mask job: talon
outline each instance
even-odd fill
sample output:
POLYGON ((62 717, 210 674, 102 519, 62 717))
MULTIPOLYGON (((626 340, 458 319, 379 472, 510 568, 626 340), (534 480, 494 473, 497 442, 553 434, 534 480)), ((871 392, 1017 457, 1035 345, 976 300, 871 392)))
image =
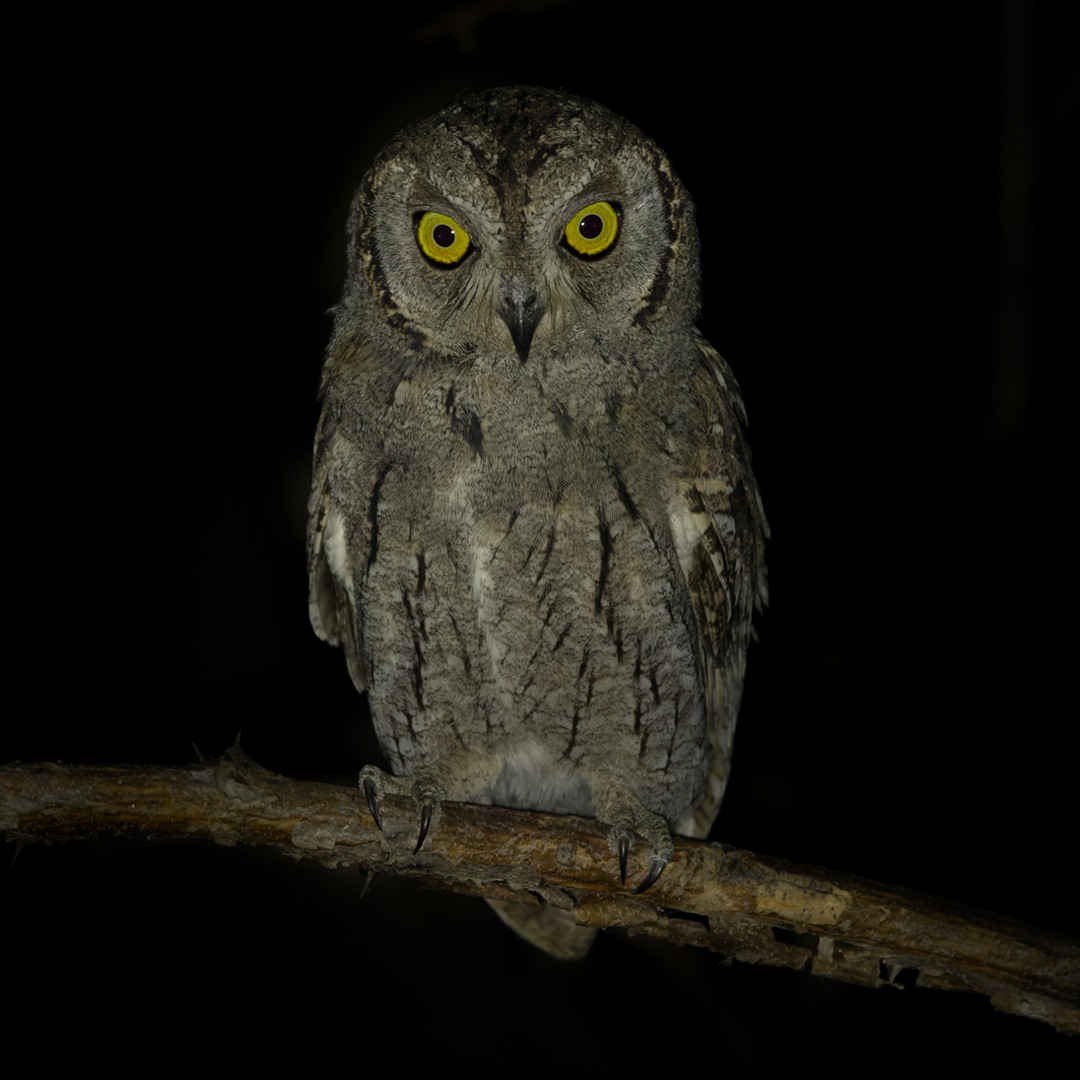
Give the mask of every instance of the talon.
POLYGON ((644 880, 633 891, 634 894, 639 894, 644 892, 653 886, 663 871, 666 865, 666 861, 652 860, 650 864, 650 869, 648 874, 644 880))
POLYGON ((363 882, 358 899, 363 899, 367 892, 375 876, 373 872, 369 868, 363 867, 359 867, 360 871, 363 876, 363 882))
POLYGON ((621 882, 625 885, 626 881, 627 861, 630 844, 629 836, 623 835, 618 839, 618 854, 621 882))
POLYGON ((419 837, 413 853, 414 855, 418 853, 423 845, 429 830, 432 818, 433 808, 431 802, 426 802, 422 808, 419 837))
POLYGON ((363 778, 363 787, 369 809, 376 825, 381 832, 383 828, 377 805, 377 786, 374 780, 370 777, 363 778))

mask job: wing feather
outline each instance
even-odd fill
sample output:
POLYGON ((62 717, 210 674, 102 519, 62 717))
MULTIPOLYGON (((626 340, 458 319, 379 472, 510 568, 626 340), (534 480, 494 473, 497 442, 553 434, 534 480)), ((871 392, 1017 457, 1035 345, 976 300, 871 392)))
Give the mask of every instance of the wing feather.
POLYGON ((340 433, 324 439, 322 432, 327 418, 325 411, 316 435, 314 472, 308 512, 309 617, 315 632, 321 639, 344 648, 350 677, 360 692, 367 687, 369 680, 356 594, 348 518, 336 501, 334 475, 342 460, 350 458, 348 440, 340 433))
POLYGON ((680 830, 691 836, 706 836, 716 816, 728 777, 734 729, 740 702, 753 614, 764 607, 768 593, 763 549, 768 529, 743 430, 745 414, 737 384, 722 357, 703 339, 697 341, 703 357, 701 390, 709 412, 709 434, 697 457, 693 474, 677 481, 668 512, 677 555, 688 587, 698 629, 698 665, 702 676, 708 724, 706 749, 710 770, 705 796, 689 820, 682 823, 680 830))

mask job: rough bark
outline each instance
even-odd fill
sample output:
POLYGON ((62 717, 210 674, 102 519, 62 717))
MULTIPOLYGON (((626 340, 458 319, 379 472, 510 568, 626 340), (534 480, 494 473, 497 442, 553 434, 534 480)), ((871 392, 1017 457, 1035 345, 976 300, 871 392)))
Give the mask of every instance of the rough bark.
MULTIPOLYGON (((416 876, 439 888, 489 897, 551 904, 572 911, 579 924, 652 935, 674 943, 709 948, 733 960, 799 969, 872 988, 888 984, 966 991, 987 995, 996 1009, 1041 1020, 1065 1032, 1080 1033, 1080 941, 913 892, 714 844, 677 839, 674 858, 653 888, 637 896, 619 882, 604 828, 591 820, 460 804, 444 804, 419 855, 413 853, 419 814, 409 800, 388 797, 381 806, 384 832, 377 830, 359 790, 282 777, 260 767, 235 747, 223 757, 183 768, 15 763, 0 769, 0 833, 19 843, 85 840, 105 836, 208 839, 224 845, 264 845, 332 867, 357 865, 372 871, 416 876)), ((632 852, 627 881, 642 880, 647 868, 632 852)))

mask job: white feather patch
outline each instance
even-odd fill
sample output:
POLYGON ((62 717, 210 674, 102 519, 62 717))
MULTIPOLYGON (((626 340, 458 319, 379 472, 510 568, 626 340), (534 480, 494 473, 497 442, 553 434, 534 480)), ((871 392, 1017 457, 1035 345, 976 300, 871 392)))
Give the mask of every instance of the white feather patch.
POLYGON ((334 577, 344 588, 350 597, 355 596, 352 563, 350 559, 345 536, 345 523, 342 514, 335 508, 328 513, 322 536, 323 549, 327 563, 334 577))

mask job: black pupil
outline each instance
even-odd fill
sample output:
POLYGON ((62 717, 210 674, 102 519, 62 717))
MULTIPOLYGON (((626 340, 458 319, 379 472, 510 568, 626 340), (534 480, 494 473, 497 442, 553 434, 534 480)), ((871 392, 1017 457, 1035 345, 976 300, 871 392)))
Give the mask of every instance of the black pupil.
POLYGON ((599 236, 602 231, 604 226, 603 221, 599 215, 595 214, 588 214, 581 221, 579 225, 579 231, 583 238, 590 240, 594 239, 599 236))
POLYGON ((444 223, 440 223, 433 228, 432 237, 435 243, 441 247, 448 248, 453 245, 455 238, 455 233, 452 227, 444 223))

